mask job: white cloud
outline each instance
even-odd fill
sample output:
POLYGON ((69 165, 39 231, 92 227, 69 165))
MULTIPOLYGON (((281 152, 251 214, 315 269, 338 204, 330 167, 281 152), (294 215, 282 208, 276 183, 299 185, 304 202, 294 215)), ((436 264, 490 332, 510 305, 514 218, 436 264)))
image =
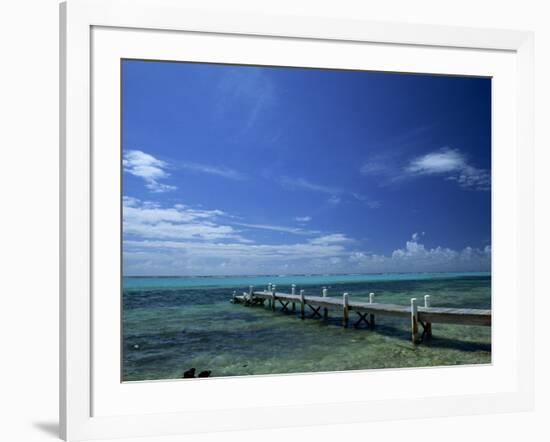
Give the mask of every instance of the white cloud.
POLYGON ((146 238, 164 238, 187 239, 214 240, 229 239, 240 239, 231 226, 219 225, 211 223, 196 223, 176 224, 168 222, 161 222, 153 224, 138 224, 125 222, 123 226, 125 233, 135 235, 146 238))
POLYGON ((262 244, 225 243, 217 242, 166 241, 151 240, 126 240, 125 246, 145 249, 152 248, 184 250, 186 254, 191 254, 195 253, 197 257, 205 257, 242 258, 250 261, 254 259, 272 259, 277 260, 300 259, 308 259, 312 257, 328 257, 328 258, 345 254, 345 250, 342 245, 334 244, 320 244, 309 242, 288 244, 284 245, 262 244))
POLYGON ((134 198, 125 198, 123 202, 123 231, 125 235, 132 235, 143 238, 162 239, 195 240, 209 241, 216 240, 232 240, 242 242, 249 242, 238 233, 232 226, 221 224, 216 219, 226 214, 219 210, 204 210, 196 209, 180 204, 165 209, 154 203, 140 201, 134 198))
POLYGON ((360 173, 365 176, 376 176, 379 187, 398 183, 404 180, 422 176, 440 176, 447 180, 456 181, 460 187, 466 189, 486 191, 490 190, 491 182, 490 171, 472 166, 465 155, 457 149, 445 148, 414 158, 403 165, 402 160, 390 157, 374 158, 360 166, 360 173))
POLYGON ((334 244, 350 242, 352 240, 345 235, 340 233, 333 233, 335 234, 330 234, 315 238, 309 241, 312 244, 323 244, 325 245, 330 244, 334 244))
POLYGON ((256 229, 307 236, 320 235, 321 231, 295 227, 237 222, 228 214, 220 210, 196 209, 183 204, 176 204, 170 207, 163 207, 156 203, 145 201, 130 197, 123 197, 123 230, 125 235, 132 235, 140 238, 209 241, 236 241, 240 243, 250 243, 255 242, 243 236, 243 230, 237 228, 256 229))
POLYGON ((419 242, 420 237, 420 233, 414 233, 409 241, 406 242, 405 247, 394 250, 389 256, 374 255, 364 254, 360 256, 354 256, 353 260, 361 263, 363 267, 370 267, 374 269, 379 269, 390 268, 394 271, 485 271, 490 270, 491 264, 491 249, 489 245, 483 249, 479 249, 468 246, 461 250, 455 250, 448 248, 439 246, 432 248, 428 248, 423 244, 419 242))
POLYGON ((469 164, 466 157, 458 149, 444 148, 434 152, 415 158, 409 163, 405 169, 406 173, 411 176, 428 175, 440 175, 445 176, 447 180, 456 181, 462 188, 478 190, 490 190, 491 180, 489 171, 475 167, 469 164))
POLYGON ((485 271, 490 270, 491 247, 487 246, 482 249, 467 247, 458 251, 443 247, 428 248, 414 239, 407 241, 404 247, 395 250, 388 255, 379 255, 349 248, 354 244, 353 240, 341 234, 331 234, 303 242, 284 244, 252 244, 233 242, 176 240, 125 240, 124 245, 125 270, 138 274, 255 274, 286 273, 290 270, 295 273, 339 273, 364 272, 456 271, 485 271))
POLYGON ((124 152, 123 159, 123 165, 124 171, 144 180, 146 186, 151 192, 158 193, 175 190, 175 186, 160 183, 159 180, 164 179, 170 176, 166 171, 167 163, 154 157, 151 155, 139 150, 130 150, 124 152))
POLYGON ((190 162, 181 162, 181 167, 189 170, 201 173, 219 176, 225 178, 236 180, 243 180, 247 178, 241 173, 230 168, 223 166, 216 166, 205 164, 196 163, 190 162))
POLYGON ((158 204, 145 201, 145 202, 135 199, 128 200, 125 198, 123 202, 123 210, 124 220, 128 222, 133 222, 147 224, 154 224, 160 222, 193 222, 193 221, 213 219, 224 214, 224 212, 219 210, 203 210, 193 209, 181 204, 177 204, 169 208, 161 208, 158 204))
MULTIPOLYGON (((124 171, 138 177, 142 178, 145 182, 148 189, 157 193, 175 190, 175 186, 164 184, 159 181, 167 178, 171 175, 167 171, 169 166, 168 163, 158 159, 151 155, 139 150, 129 150, 124 153, 123 160, 124 171)), ((177 167, 199 173, 213 175, 234 180, 242 180, 246 179, 245 175, 228 167, 190 162, 181 162, 169 165, 173 168, 177 167)))
POLYGON ((126 274, 164 274, 181 275, 204 274, 251 274, 258 273, 287 272, 289 268, 296 268, 305 264, 310 270, 321 269, 324 262, 338 257, 345 257, 346 251, 343 246, 336 244, 327 245, 313 244, 308 242, 283 245, 230 243, 189 241, 127 240, 124 244, 124 263, 126 274))
POLYGON ((241 226, 249 228, 274 231, 278 232, 295 234, 300 235, 308 235, 319 234, 320 232, 316 230, 308 230, 298 227, 291 227, 274 225, 262 224, 257 224, 236 222, 235 225, 241 226))
POLYGON ((298 216, 294 218, 294 220, 300 223, 307 223, 311 221, 312 219, 312 217, 310 216, 298 216))
POLYGON ((417 233, 416 231, 414 234, 413 232, 412 239, 413 241, 417 241, 421 238, 420 237, 425 235, 425 232, 417 233))
POLYGON ((466 163, 462 154, 456 150, 444 148, 439 151, 430 153, 415 159, 410 163, 406 169, 408 172, 418 174, 436 174, 452 172, 460 170, 465 167, 466 163))

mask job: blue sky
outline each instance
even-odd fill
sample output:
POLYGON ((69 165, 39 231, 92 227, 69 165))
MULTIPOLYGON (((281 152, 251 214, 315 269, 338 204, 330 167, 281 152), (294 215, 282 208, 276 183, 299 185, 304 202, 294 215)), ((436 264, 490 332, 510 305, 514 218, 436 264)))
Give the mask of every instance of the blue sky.
POLYGON ((159 62, 124 60, 122 78, 123 122, 123 267, 125 275, 189 275, 435 271, 490 271, 491 225, 491 79, 352 71, 159 62))

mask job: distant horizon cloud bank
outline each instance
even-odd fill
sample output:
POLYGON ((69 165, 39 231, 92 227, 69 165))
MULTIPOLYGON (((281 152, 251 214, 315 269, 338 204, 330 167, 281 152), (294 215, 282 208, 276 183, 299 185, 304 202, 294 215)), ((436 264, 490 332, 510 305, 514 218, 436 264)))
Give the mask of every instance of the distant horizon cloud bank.
POLYGON ((286 273, 290 271, 301 273, 329 273, 460 271, 489 271, 491 267, 491 249, 489 245, 481 249, 469 246, 460 250, 439 246, 430 249, 420 242, 425 233, 414 232, 404 246, 386 255, 371 253, 358 247, 355 239, 341 232, 326 232, 298 227, 242 223, 223 211, 215 209, 194 208, 184 204, 176 204, 170 207, 125 196, 123 200, 123 220, 124 240, 123 269, 125 275, 195 275, 199 274, 220 275, 230 275, 286 273), (275 231, 284 235, 279 243, 256 241, 251 233, 265 230, 275 231))

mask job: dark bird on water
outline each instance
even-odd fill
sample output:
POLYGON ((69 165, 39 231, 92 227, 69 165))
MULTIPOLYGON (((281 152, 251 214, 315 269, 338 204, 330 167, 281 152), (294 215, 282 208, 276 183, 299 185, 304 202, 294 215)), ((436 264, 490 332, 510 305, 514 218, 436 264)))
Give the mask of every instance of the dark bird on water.
POLYGON ((183 378, 193 378, 195 377, 195 373, 196 369, 195 368, 191 368, 183 373, 183 378))
POLYGON ((205 371, 201 371, 198 375, 199 378, 208 377, 210 376, 211 372, 211 370, 203 370, 205 371))

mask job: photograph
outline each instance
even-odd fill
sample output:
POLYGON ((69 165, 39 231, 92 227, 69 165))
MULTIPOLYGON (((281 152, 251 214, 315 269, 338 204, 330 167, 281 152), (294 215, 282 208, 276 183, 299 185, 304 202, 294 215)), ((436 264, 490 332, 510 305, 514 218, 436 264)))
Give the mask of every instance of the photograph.
POLYGON ((121 60, 121 167, 121 382, 412 368, 491 364, 491 213, 492 79, 488 77, 283 66, 246 65, 125 58, 121 60))
POLYGON ((415 442, 442 435, 445 442, 544 442, 549 439, 550 393, 549 297, 550 203, 550 131, 546 129, 550 96, 550 21, 543 2, 461 2, 459 8, 434 0, 377 2, 294 0, 24 0, 2 2, 2 93, 2 251, 2 412, 0 442, 96 441, 101 442, 331 442, 362 439, 415 442))

